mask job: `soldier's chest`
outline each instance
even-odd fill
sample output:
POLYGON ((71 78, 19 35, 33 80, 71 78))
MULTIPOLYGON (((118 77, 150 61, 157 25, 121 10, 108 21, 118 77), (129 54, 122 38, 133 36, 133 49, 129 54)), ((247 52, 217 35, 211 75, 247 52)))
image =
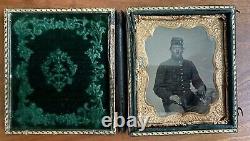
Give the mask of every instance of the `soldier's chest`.
POLYGON ((167 66, 165 73, 167 77, 166 79, 169 81, 173 81, 190 80, 192 76, 192 71, 191 67, 190 67, 186 65, 181 65, 183 66, 167 66))

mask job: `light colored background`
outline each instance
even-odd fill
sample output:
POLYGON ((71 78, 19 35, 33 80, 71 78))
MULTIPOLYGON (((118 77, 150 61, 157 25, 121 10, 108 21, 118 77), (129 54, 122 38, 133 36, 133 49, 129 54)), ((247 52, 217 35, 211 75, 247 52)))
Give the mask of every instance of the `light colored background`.
POLYGON ((207 141, 234 141, 238 140, 243 141, 250 141, 250 68, 249 62, 250 50, 250 4, 249 0, 62 0, 0 0, 0 24, 1 22, 0 31, 1 31, 0 36, 0 74, 0 141, 86 141, 118 141, 122 140, 137 141, 207 141), (4 56, 4 49, 3 45, 4 41, 3 26, 3 9, 8 8, 69 8, 73 7, 77 8, 92 7, 110 7, 115 8, 118 10, 125 10, 129 7, 148 6, 193 6, 196 5, 235 5, 237 9, 241 12, 237 14, 237 25, 236 29, 237 37, 237 53, 236 57, 237 61, 237 87, 239 106, 244 110, 244 116, 239 116, 239 133, 235 134, 214 134, 192 135, 155 136, 137 137, 129 137, 127 132, 112 136, 81 135, 27 135, 5 135, 4 132, 4 56))
POLYGON ((148 38, 145 43, 145 46, 149 62, 148 70, 149 78, 149 83, 146 96, 147 100, 150 104, 153 104, 157 111, 158 115, 164 115, 165 113, 162 103, 161 99, 157 96, 155 94, 153 90, 157 69, 160 63, 164 62, 171 57, 171 53, 169 49, 172 36, 173 37, 179 37, 183 38, 184 42, 184 47, 183 58, 192 61, 195 65, 201 78, 207 87, 208 88, 214 88, 213 77, 213 65, 212 63, 215 46, 215 42, 214 38, 208 35, 204 27, 196 27, 191 29, 183 28, 171 29, 163 27, 157 27, 154 32, 153 35, 148 38))

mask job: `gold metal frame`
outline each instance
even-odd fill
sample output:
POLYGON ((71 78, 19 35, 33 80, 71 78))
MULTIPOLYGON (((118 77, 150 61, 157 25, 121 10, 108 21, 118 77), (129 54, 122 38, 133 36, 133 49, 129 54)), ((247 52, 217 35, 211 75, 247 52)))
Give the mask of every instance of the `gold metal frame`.
POLYGON ((215 124, 228 122, 225 118, 222 122, 220 119, 226 116, 225 105, 223 101, 226 93, 223 88, 225 81, 225 71, 224 52, 224 41, 223 37, 224 31, 224 24, 225 24, 223 15, 217 15, 215 16, 166 16, 162 17, 152 16, 138 16, 136 20, 136 58, 139 58, 136 60, 137 84, 138 87, 137 92, 137 102, 138 116, 146 115, 151 117, 148 123, 147 127, 157 124, 171 126, 184 125, 188 124, 201 123, 211 123, 215 124), (177 114, 179 115, 170 115, 166 117, 161 117, 157 116, 156 112, 154 107, 147 102, 146 95, 146 89, 148 85, 149 77, 147 72, 148 60, 147 54, 145 50, 145 41, 151 36, 153 36, 153 33, 156 27, 163 27, 172 29, 176 29, 182 27, 187 29, 191 29, 198 26, 201 26, 205 28, 208 35, 214 37, 216 44, 214 56, 214 64, 215 68, 214 72, 215 76, 214 78, 217 90, 219 94, 219 99, 215 104, 211 105, 210 112, 205 115, 201 114, 193 113, 185 113, 185 115, 177 114))
POLYGON ((4 51, 5 57, 4 55, 5 63, 5 133, 8 134, 115 134, 116 132, 115 123, 114 125, 115 119, 115 115, 114 117, 115 109, 115 52, 115 9, 109 8, 76 8, 72 9, 5 9, 4 14, 4 47, 5 47, 4 51), (112 121, 112 126, 111 130, 97 130, 99 129, 91 130, 84 129, 74 130, 66 130, 68 129, 62 130, 40 130, 42 131, 34 130, 24 130, 12 131, 10 128, 10 124, 11 102, 12 102, 10 97, 11 91, 11 86, 10 88, 11 82, 11 75, 10 71, 11 63, 11 53, 10 49, 11 39, 10 37, 11 33, 10 29, 11 23, 10 17, 11 13, 15 13, 17 12, 24 12, 33 13, 37 12, 52 13, 64 13, 71 12, 80 13, 110 13, 111 15, 109 22, 109 27, 108 34, 109 38, 108 45, 109 77, 110 83, 109 87, 110 91, 109 96, 110 94, 110 110, 112 121))
MULTIPOLYGON (((225 75, 226 69, 226 47, 226 41, 225 37, 226 25, 225 18, 223 14, 217 15, 196 15, 188 16, 184 15, 172 16, 158 16, 136 15, 134 20, 135 24, 133 28, 135 29, 135 51, 135 64, 134 68, 136 73, 135 80, 135 88, 134 92, 136 96, 132 98, 132 75, 133 75, 131 63, 131 50, 132 46, 130 37, 132 36, 129 32, 128 39, 128 62, 129 66, 128 73, 128 79, 129 103, 128 107, 129 111, 133 108, 131 103, 132 99, 136 97, 137 107, 137 117, 145 116, 145 115, 150 117, 146 127, 161 127, 170 126, 189 125, 202 123, 219 124, 227 124, 228 120, 228 111, 224 108, 228 105, 224 101, 227 96, 227 91, 224 89, 228 81, 225 75), (208 35, 214 37, 216 44, 214 55, 214 59, 215 75, 214 80, 216 84, 216 88, 219 93, 219 98, 216 103, 211 105, 210 112, 205 115, 201 115, 196 113, 186 113, 183 115, 170 115, 166 117, 159 117, 156 113, 155 108, 146 101, 146 90, 149 77, 147 72, 148 58, 144 47, 146 39, 152 35, 157 26, 174 29, 180 27, 191 29, 198 26, 203 26, 206 30, 208 35), (224 117, 227 117, 222 120, 219 120, 224 117)), ((189 9, 197 10, 230 8, 234 11, 234 6, 195 6, 193 7, 156 7, 134 8, 128 9, 127 16, 136 11, 145 10, 182 10, 189 9)), ((160 135, 183 134, 208 133, 235 132, 238 130, 236 129, 222 129, 220 130, 205 130, 185 131, 163 132, 133 132, 130 134, 134 136, 149 135, 160 135)), ((233 79, 235 97, 234 102, 234 114, 238 113, 237 112, 236 85, 236 75, 235 52, 235 12, 231 19, 233 23, 233 36, 233 61, 234 81, 233 79)), ((235 115, 235 121, 237 125, 237 116, 235 115)))

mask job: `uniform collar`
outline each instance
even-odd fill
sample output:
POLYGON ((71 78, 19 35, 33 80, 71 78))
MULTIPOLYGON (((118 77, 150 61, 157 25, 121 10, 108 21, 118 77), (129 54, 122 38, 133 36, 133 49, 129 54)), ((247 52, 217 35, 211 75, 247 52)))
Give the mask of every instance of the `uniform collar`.
POLYGON ((181 59, 177 59, 171 58, 167 61, 167 65, 174 66, 182 66, 183 64, 184 59, 183 58, 181 59))
POLYGON ((183 57, 179 59, 176 59, 172 57, 169 59, 173 62, 177 63, 182 64, 183 61, 183 57))

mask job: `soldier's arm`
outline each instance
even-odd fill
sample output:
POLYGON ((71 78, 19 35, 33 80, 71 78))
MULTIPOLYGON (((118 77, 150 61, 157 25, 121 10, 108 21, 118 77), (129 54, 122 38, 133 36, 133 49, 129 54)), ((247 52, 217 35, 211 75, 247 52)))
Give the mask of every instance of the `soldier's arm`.
POLYGON ((194 64, 191 62, 190 65, 191 65, 192 77, 192 84, 198 91, 201 90, 206 90, 206 87, 199 75, 199 74, 194 64))
POLYGON ((166 67, 164 65, 160 65, 157 70, 155 81, 154 87, 153 89, 156 95, 163 99, 168 99, 171 95, 172 94, 171 91, 167 90, 166 88, 166 84, 164 84, 164 78, 168 77, 164 75, 166 75, 166 67))

